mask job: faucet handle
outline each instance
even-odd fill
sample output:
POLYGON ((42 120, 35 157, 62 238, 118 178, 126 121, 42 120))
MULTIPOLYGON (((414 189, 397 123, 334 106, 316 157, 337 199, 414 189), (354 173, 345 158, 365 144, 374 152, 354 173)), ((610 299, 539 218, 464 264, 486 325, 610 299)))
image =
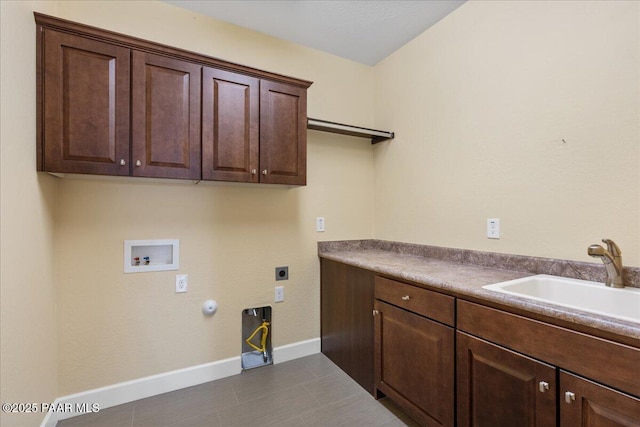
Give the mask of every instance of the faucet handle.
POLYGON ((602 242, 606 244, 607 245, 607 249, 611 254, 613 256, 621 256, 621 251, 617 244, 612 240, 610 239, 602 239, 602 242))

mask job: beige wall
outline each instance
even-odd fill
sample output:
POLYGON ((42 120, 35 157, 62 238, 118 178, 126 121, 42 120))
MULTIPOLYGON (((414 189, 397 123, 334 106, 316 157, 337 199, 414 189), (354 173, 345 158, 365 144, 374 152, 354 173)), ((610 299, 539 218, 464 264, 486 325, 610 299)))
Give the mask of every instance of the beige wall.
MULTIPOLYGON (((316 240, 377 238, 493 251, 585 260, 586 246, 604 237, 614 238, 623 249, 625 265, 640 266, 640 153, 639 148, 640 4, 636 2, 469 2, 372 69, 153 1, 1 2, 1 9, 1 265, 2 401, 51 401, 54 397, 238 355, 240 348, 240 311, 250 306, 274 306, 274 342, 276 346, 319 337, 319 277, 316 240), (398 137, 373 149, 365 140, 309 131, 308 186, 294 189, 139 181, 59 179, 35 172, 35 75, 33 10, 203 53, 255 67, 315 81, 309 92, 308 116, 393 130, 398 137), (181 263, 179 272, 123 274, 123 239, 180 238, 181 263), (274 266, 290 265, 290 281, 284 282, 286 302, 273 305, 274 266), (502 218, 502 239, 489 241, 485 236, 486 217, 502 218), (219 312, 212 318, 203 318, 199 307, 208 297, 219 301, 219 312), (189 293, 174 294, 174 275, 189 274, 189 293), (327 232, 314 232, 315 216, 326 216, 327 232)), ((22 425, 37 425, 41 415, 19 418, 22 425)), ((15 419, 2 415, 0 425, 19 425, 15 419)))
MULTIPOLYGON (((271 304, 273 308, 273 346, 278 346, 319 337, 319 267, 316 240, 371 238, 373 234, 373 150, 366 140, 313 132, 308 133, 308 186, 293 189, 252 186, 232 186, 60 179, 56 239, 58 277, 59 395, 64 395, 110 384, 239 355, 241 348, 241 310, 271 304), (176 238, 180 239, 180 270, 171 272, 123 274, 123 239, 176 238), (289 265, 290 280, 285 283, 285 303, 273 304, 275 266, 289 265), (210 298, 218 300, 219 308, 213 319, 201 316, 201 303, 210 298), (175 294, 175 274, 189 274, 189 293, 175 294), (315 216, 326 216, 327 232, 315 232, 315 216)), ((104 2, 59 2, 58 15, 63 18, 121 32, 268 70, 314 81, 308 95, 308 112, 311 117, 367 124, 373 121, 373 69, 210 19, 158 2, 104 2)))
MULTIPOLYGON (((34 7, 54 13, 56 5, 45 2, 11 2, 1 1, 0 6, 0 110, 0 359, 0 402, 51 402, 57 395, 57 341, 54 251, 54 225, 56 201, 56 180, 49 176, 41 176, 35 173, 35 26, 32 13, 34 7)), ((38 413, 19 415, 0 413, 0 426, 37 425, 44 415, 38 413)))
POLYGON ((377 238, 509 253, 592 261, 585 253, 588 245, 606 237, 616 240, 622 249, 625 265, 640 266, 640 86, 639 2, 556 1, 522 2, 470 1, 375 67, 375 126, 396 131, 396 139, 375 148, 375 234, 377 238), (486 218, 501 218, 501 240, 486 239, 486 218))

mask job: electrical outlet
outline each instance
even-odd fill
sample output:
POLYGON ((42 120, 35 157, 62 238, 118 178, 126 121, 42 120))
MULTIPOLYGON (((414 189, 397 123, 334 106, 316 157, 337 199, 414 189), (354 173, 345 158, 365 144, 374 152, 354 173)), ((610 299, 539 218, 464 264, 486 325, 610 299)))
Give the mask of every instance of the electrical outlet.
POLYGON ((288 280, 288 266, 285 266, 281 267, 276 267, 275 270, 275 280, 277 281, 284 280, 288 280))
POLYGON ((500 219, 496 218, 491 218, 487 219, 487 238, 494 239, 499 239, 500 237, 500 219))
POLYGON ((282 286, 277 286, 279 287, 275 287, 275 295, 274 302, 283 302, 284 300, 284 287, 282 286))
POLYGON ((316 220, 316 231, 319 232, 324 232, 325 230, 325 218, 323 217, 317 217, 316 220))
POLYGON ((175 290, 176 293, 183 293, 187 292, 188 288, 188 275, 176 275, 175 290))

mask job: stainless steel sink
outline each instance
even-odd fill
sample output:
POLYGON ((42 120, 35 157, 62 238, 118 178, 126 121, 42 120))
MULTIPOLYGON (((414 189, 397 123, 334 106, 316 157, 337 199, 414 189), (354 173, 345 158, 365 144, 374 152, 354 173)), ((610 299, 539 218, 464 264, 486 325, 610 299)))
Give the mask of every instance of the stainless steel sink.
POLYGON ((482 286, 486 289, 527 298, 534 300, 604 315, 628 321, 640 323, 640 288, 614 288, 608 287, 601 283, 549 275, 536 275, 519 279, 482 286))

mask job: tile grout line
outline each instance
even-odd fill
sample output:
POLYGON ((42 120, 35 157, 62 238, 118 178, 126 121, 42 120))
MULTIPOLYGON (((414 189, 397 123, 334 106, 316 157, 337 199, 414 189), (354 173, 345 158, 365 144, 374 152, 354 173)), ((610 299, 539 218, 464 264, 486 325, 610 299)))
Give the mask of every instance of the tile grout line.
POLYGON ((138 404, 134 404, 131 413, 131 418, 130 427, 133 427, 134 425, 136 411, 138 404))
MULTIPOLYGON (((219 410, 216 410, 215 413, 216 417, 218 420, 218 424, 220 427, 224 427, 223 424, 222 420, 219 413, 219 410)), ((234 393, 235 395, 235 392, 234 393)))

